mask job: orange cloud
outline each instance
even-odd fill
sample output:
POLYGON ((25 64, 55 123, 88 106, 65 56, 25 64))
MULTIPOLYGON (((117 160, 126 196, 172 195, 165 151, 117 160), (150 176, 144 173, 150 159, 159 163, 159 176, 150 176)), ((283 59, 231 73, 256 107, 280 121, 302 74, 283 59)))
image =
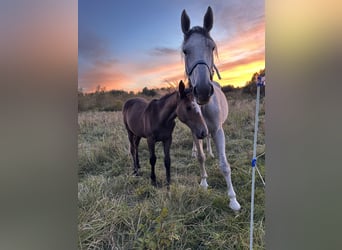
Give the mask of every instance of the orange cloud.
POLYGON ((257 72, 261 69, 265 68, 265 24, 263 20, 255 26, 247 30, 240 35, 229 41, 222 41, 218 42, 218 49, 219 57, 216 61, 216 64, 221 73, 222 80, 218 80, 223 87, 223 85, 244 86, 244 84, 251 79, 253 73, 257 72))

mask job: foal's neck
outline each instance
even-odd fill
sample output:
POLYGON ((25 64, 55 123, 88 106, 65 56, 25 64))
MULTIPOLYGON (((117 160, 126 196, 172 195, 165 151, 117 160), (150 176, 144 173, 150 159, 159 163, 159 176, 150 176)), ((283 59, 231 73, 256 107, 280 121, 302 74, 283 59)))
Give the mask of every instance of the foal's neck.
POLYGON ((160 101, 161 108, 159 116, 161 122, 163 123, 173 121, 176 117, 176 111, 178 103, 178 97, 177 92, 173 92, 173 93, 169 95, 164 98, 162 98, 158 101, 160 101))

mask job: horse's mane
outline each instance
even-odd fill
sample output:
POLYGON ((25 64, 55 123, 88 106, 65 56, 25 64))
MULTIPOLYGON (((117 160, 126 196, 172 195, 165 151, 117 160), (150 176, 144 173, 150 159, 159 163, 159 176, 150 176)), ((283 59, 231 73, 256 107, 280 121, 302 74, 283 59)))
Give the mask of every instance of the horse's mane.
POLYGON ((152 99, 148 104, 146 107, 146 110, 154 110, 158 107, 163 107, 167 99, 171 96, 177 93, 177 91, 176 91, 166 94, 158 99, 152 99))
POLYGON ((162 98, 156 99, 155 100, 163 102, 167 99, 172 95, 176 93, 177 93, 177 91, 173 91, 175 92, 168 93, 161 97, 162 98))

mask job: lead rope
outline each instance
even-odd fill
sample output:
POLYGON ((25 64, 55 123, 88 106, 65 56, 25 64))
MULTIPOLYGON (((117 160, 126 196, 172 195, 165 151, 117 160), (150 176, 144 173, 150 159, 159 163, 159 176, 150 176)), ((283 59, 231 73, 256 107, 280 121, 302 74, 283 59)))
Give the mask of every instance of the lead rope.
POLYGON ((215 64, 213 64, 213 66, 215 70, 218 77, 218 79, 222 80, 221 79, 221 77, 219 72, 215 64))
POLYGON ((254 249, 253 248, 253 235, 254 215, 254 200, 255 180, 255 171, 257 159, 256 157, 256 153, 257 137, 259 117, 258 118, 259 113, 259 109, 260 91, 260 87, 265 85, 265 77, 258 76, 257 85, 256 109, 255 116, 254 140, 253 149, 253 158, 251 163, 252 167, 252 180, 251 201, 251 207, 250 228, 250 250, 254 249))

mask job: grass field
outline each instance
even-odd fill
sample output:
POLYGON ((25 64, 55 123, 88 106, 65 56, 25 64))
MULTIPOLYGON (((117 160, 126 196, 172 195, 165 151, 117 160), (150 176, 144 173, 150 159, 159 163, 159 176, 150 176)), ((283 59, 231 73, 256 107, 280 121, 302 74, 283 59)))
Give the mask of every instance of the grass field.
MULTIPOLYGON (((173 135, 173 143, 171 147, 171 185, 169 193, 165 186, 165 175, 161 142, 156 145, 157 162, 156 167, 157 181, 162 182, 162 187, 156 188, 150 185, 150 170, 148 150, 146 140, 142 138, 139 149, 142 177, 133 177, 132 159, 129 153, 129 144, 126 131, 123 124, 121 112, 79 112, 78 121, 79 127, 78 144, 79 172, 78 197, 79 217, 78 215, 79 249, 249 249, 250 196, 251 190, 251 168, 255 107, 255 98, 238 96, 228 99, 230 111, 229 117, 224 126, 226 137, 226 153, 232 169, 232 181, 242 208, 238 214, 228 208, 228 200, 225 181, 219 170, 217 159, 208 158, 206 162, 209 188, 206 192, 199 187, 200 173, 197 160, 191 156, 192 142, 190 130, 178 120, 173 135)), ((261 181, 256 173, 254 249, 265 249, 265 191, 261 181)), ((261 104, 257 155, 265 151, 264 121, 265 117, 264 98, 261 104)), ((258 167, 262 175, 265 176, 265 165, 264 156, 258 159, 258 167)))

